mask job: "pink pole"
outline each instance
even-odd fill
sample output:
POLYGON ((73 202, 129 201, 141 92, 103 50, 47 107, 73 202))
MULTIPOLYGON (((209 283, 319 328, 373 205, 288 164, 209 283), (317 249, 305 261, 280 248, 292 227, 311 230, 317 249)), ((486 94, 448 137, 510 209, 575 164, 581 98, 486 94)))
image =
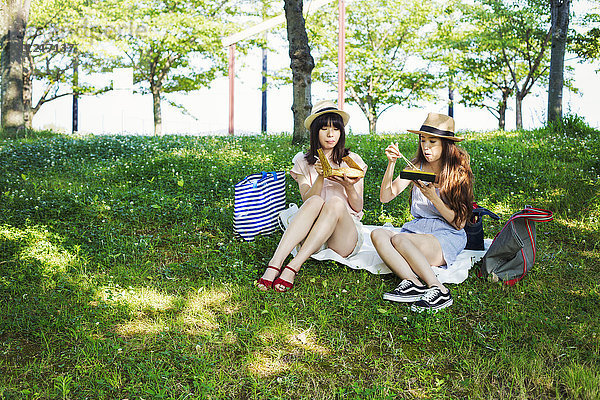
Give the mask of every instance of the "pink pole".
POLYGON ((338 40, 338 106, 341 111, 344 107, 344 103, 345 81, 345 5, 344 0, 338 0, 339 15, 339 19, 338 40))
POLYGON ((228 66, 229 88, 229 127, 228 134, 234 136, 234 88, 235 72, 234 68, 235 60, 235 44, 229 45, 229 61, 228 66))

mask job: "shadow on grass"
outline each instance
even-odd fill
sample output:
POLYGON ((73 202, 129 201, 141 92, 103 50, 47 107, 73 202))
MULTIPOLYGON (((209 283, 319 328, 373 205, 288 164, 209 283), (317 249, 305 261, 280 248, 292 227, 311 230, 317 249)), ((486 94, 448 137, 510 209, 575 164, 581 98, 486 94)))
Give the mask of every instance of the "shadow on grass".
MULTIPOLYGON (((528 204, 553 210, 556 221, 538 225, 538 262, 524 283, 511 290, 473 279, 455 288, 458 303, 447 315, 428 319, 382 302, 381 293, 396 283, 329 263, 308 262, 293 293, 283 296, 256 293, 250 285, 261 273, 277 243, 278 235, 248 243, 232 238, 233 184, 248 174, 265 170, 290 170, 292 156, 301 149, 288 146, 289 138, 112 138, 58 139, 11 145, 0 152, 0 212, 3 219, 0 267, 2 302, 3 386, 50 397, 67 395, 111 398, 135 394, 149 397, 222 394, 243 397, 298 396, 321 384, 323 393, 390 396, 411 389, 414 396, 480 393, 482 398, 500 388, 506 395, 511 389, 494 378, 495 365, 511 365, 516 350, 526 348, 528 356, 560 368, 578 359, 597 365, 597 325, 584 317, 597 313, 598 293, 589 275, 598 272, 598 202, 596 141, 570 158, 556 159, 553 150, 572 144, 565 139, 534 133, 470 135, 464 146, 471 153, 478 202, 506 217, 528 204), (429 357, 438 357, 450 365, 445 372, 436 372, 429 357), (469 350, 477 355, 461 363, 457 358, 469 350), (578 209, 569 210, 575 199, 581 199, 578 209), (455 382, 445 389, 438 381, 455 382), (490 379, 478 380, 475 370, 490 379), (475 389, 478 382, 490 391, 475 389)), ((378 199, 379 184, 387 162, 382 152, 390 140, 399 141, 404 154, 411 155, 416 145, 415 135, 349 137, 350 146, 369 164, 365 188, 365 224, 382 224, 382 218, 392 215, 397 226, 409 215, 406 195, 382 207, 378 199)), ((506 372, 506 380, 527 387, 542 382, 547 371, 535 370, 537 380, 524 381, 525 369, 506 372)), ((288 202, 300 203, 295 182, 288 177, 288 202)), ((547 396, 555 390, 557 377, 551 376, 549 385, 536 391, 547 396)), ((492 237, 503 224, 489 222, 486 233, 492 237)), ((570 376, 586 374, 572 368, 570 376)))
POLYGON ((317 358, 332 352, 317 342, 309 330, 302 330, 293 324, 287 325, 249 306, 256 301, 256 292, 216 282, 196 287, 199 282, 172 282, 158 279, 124 287, 109 275, 104 283, 101 276, 87 275, 88 261, 62 247, 65 239, 40 227, 21 229, 3 226, 0 238, 0 248, 6 259, 0 270, 2 278, 1 337, 3 348, 1 360, 2 379, 0 387, 19 388, 19 394, 37 393, 45 397, 59 397, 67 393, 77 397, 91 395, 109 398, 132 394, 127 382, 144 387, 139 391, 150 397, 176 393, 194 393, 202 395, 237 392, 250 382, 271 379, 290 370, 288 364, 300 357, 317 358), (209 375, 230 369, 233 364, 239 368, 231 381, 225 380, 219 389, 219 379, 209 375))

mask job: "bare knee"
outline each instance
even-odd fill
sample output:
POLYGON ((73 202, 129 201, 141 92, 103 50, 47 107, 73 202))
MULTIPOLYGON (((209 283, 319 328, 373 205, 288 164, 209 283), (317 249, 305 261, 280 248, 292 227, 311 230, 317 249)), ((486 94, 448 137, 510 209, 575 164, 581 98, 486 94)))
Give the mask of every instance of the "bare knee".
POLYGON ((323 206, 325 202, 323 198, 321 196, 317 195, 313 195, 305 201, 304 202, 302 206, 304 208, 312 208, 321 209, 323 206))
POLYGON ((386 243, 390 243, 390 235, 388 231, 384 229, 380 228, 373 230, 370 235, 373 245, 377 248, 386 243))
POLYGON ((396 249, 399 253, 403 254, 410 250, 411 248, 415 248, 413 244, 407 236, 406 234, 396 234, 398 235, 394 235, 391 239, 392 244, 396 249))
POLYGON ((347 210, 345 201, 338 197, 334 197, 324 202, 322 212, 329 215, 333 215, 339 217, 347 210))

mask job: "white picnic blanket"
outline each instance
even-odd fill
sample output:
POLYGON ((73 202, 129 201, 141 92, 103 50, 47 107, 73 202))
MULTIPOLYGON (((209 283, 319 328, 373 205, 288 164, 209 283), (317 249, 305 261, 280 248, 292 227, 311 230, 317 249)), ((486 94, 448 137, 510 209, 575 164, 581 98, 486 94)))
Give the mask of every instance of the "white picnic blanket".
MULTIPOLYGON (((372 243, 370 236, 371 231, 381 226, 363 225, 363 230, 364 242, 359 252, 352 257, 344 258, 332 250, 328 249, 322 250, 312 255, 311 257, 318 260, 333 260, 354 269, 363 269, 375 274, 387 274, 392 273, 379 256, 372 243)), ((480 251, 470 250, 463 250, 458 256, 454 263, 446 268, 438 267, 432 267, 438 278, 443 283, 452 283, 456 284, 461 283, 467 279, 469 271, 473 264, 483 257, 493 239, 484 239, 485 250, 480 251)), ((385 227, 399 232, 400 228, 385 227)), ((291 252, 295 256, 297 252, 295 249, 291 252)))

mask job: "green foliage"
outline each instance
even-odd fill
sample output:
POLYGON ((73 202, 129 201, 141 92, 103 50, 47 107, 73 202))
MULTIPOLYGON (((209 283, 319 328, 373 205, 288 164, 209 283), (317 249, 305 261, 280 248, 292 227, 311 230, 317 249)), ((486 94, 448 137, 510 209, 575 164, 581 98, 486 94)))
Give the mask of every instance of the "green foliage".
POLYGON ((467 105, 486 108, 499 119, 500 128, 504 128, 503 123, 507 106, 507 100, 513 93, 517 98, 517 128, 521 128, 519 119, 521 114, 520 103, 531 91, 534 86, 547 83, 547 73, 549 66, 549 20, 550 14, 546 1, 537 0, 524 2, 515 1, 481 0, 471 7, 465 6, 461 7, 465 32, 458 44, 459 71, 464 75, 465 81, 459 91, 462 96, 461 102, 467 105))
POLYGON ((134 81, 139 84, 142 93, 152 93, 155 89, 162 93, 195 90, 208 85, 218 73, 223 73, 226 67, 226 53, 222 48, 220 40, 228 31, 228 15, 232 13, 228 2, 205 0, 197 0, 182 2, 160 1, 110 1, 96 2, 88 13, 97 13, 104 20, 98 21, 109 32, 108 28, 112 25, 118 25, 126 15, 128 20, 143 24, 144 30, 135 35, 127 31, 121 32, 114 37, 100 37, 111 42, 126 55, 115 65, 134 67, 134 81))
POLYGON ((581 25, 584 27, 582 32, 579 30, 573 32, 569 39, 570 46, 577 55, 585 60, 596 60, 600 59, 600 15, 598 12, 598 6, 596 5, 595 9, 596 13, 591 12, 583 17, 581 25))
POLYGON ((31 118, 46 103, 72 93, 87 94, 97 94, 107 90, 106 88, 98 88, 83 82, 74 82, 74 61, 77 57, 78 68, 88 73, 98 72, 103 62, 99 61, 98 48, 94 46, 92 33, 93 27, 89 26, 90 21, 86 16, 86 1, 82 0, 71 1, 57 0, 34 0, 25 38, 26 64, 24 78, 29 86, 33 80, 42 85, 40 92, 29 93, 26 105, 29 109, 25 112, 31 112, 31 118))
POLYGON ((12 136, 5 132, 0 129, 0 138, 6 139, 11 138, 16 138, 22 141, 43 139, 44 138, 51 138, 63 135, 50 130, 35 130, 25 129, 14 134, 12 136))
MULTIPOLYGON (((487 42, 494 33, 486 32, 486 25, 474 21, 470 28, 463 28, 458 37, 450 41, 447 37, 441 36, 442 46, 452 48, 451 53, 452 57, 451 62, 456 64, 454 70, 458 76, 458 83, 457 88, 460 95, 460 102, 468 106, 486 108, 499 120, 499 128, 504 129, 502 125, 507 107, 507 100, 514 90, 509 67, 504 64, 501 52, 491 44, 487 42)), ((466 9, 461 19, 476 18, 477 13, 470 9, 466 9)))
POLYGON ((561 134, 566 137, 573 138, 587 139, 597 134, 597 130, 588 125, 583 118, 577 115, 566 115, 559 121, 549 123, 548 128, 550 132, 557 134, 561 134))
MULTIPOLYGON (((429 63, 423 60, 422 53, 427 51, 428 24, 437 16, 438 11, 432 1, 416 2, 401 0, 369 0, 349 3, 347 9, 345 80, 347 101, 356 103, 369 121, 370 131, 375 133, 377 120, 384 111, 397 104, 412 106, 422 100, 432 98, 431 90, 436 86, 436 78, 429 63)), ((307 27, 316 65, 315 80, 323 81, 332 87, 337 87, 337 13, 329 6, 307 21, 307 27)))
MULTIPOLYGON (((160 102, 165 93, 187 92, 208 86, 216 77, 225 73, 227 64, 227 53, 220 40, 234 29, 233 17, 235 1, 202 0, 170 1, 131 1, 111 0, 67 2, 60 0, 38 0, 35 5, 36 17, 30 31, 30 41, 33 47, 36 40, 42 44, 58 40, 76 46, 78 52, 66 55, 64 51, 51 51, 38 55, 34 62, 34 78, 47 81, 49 94, 45 93, 41 103, 63 96, 68 93, 60 93, 60 83, 72 84, 73 77, 72 66, 76 54, 82 69, 95 72, 101 71, 106 72, 118 67, 132 67, 134 74, 134 83, 141 94, 153 94, 153 113, 155 121, 155 133, 160 134, 161 109, 160 102)), ((71 89, 78 93, 97 93, 110 88, 95 89, 82 84, 71 89)), ((239 46, 243 51, 247 46, 239 46)))
MULTIPOLYGON (((600 200, 597 193, 600 176, 600 136, 577 116, 566 118, 563 124, 533 131, 469 133, 461 144, 471 156, 477 202, 506 217, 528 204, 553 210, 555 221, 537 225, 538 249, 536 264, 525 279, 510 289, 472 276, 461 285, 451 286, 455 305, 435 315, 413 314, 408 307, 382 301, 381 294, 397 285, 397 279, 353 270, 333 262, 306 261, 290 294, 260 293, 252 284, 263 271, 281 236, 276 234, 248 243, 232 236, 233 185, 247 174, 265 170, 290 170, 292 156, 303 149, 289 146, 290 135, 246 137, 74 137, 46 135, 0 143, 0 398, 337 398, 352 399, 433 398, 437 399, 542 398, 597 398, 600 328, 600 293, 594 277, 600 273, 600 200)), ((409 218, 407 194, 387 204, 379 204, 379 185, 387 163, 383 150, 392 139, 408 157, 417 149, 415 134, 348 136, 348 145, 369 164, 365 185, 365 224, 402 223, 409 218)), ((300 202, 296 183, 287 176, 287 202, 300 202)), ((487 219, 485 236, 492 237, 503 225, 487 219)))

